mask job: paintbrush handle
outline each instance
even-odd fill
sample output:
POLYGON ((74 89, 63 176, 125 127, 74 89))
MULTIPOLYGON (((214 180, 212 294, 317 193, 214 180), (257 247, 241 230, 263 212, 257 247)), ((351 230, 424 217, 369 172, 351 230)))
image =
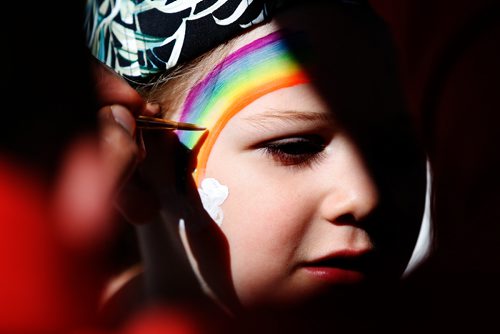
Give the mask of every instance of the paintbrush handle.
POLYGON ((189 123, 178 122, 161 118, 152 117, 148 116, 141 115, 136 118, 137 127, 143 129, 148 129, 155 130, 153 129, 166 130, 179 130, 198 131, 202 131, 206 129, 205 127, 201 127, 195 124, 189 123))

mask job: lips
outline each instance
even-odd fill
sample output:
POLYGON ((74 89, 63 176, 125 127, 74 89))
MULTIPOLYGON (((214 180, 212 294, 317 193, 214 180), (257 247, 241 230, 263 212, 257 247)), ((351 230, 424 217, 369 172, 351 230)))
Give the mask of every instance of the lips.
POLYGON ((301 264, 301 267, 307 275, 316 280, 331 284, 353 284, 362 282, 367 278, 368 270, 368 264, 373 253, 369 250, 343 250, 341 251, 335 252, 312 261, 308 261, 301 264))

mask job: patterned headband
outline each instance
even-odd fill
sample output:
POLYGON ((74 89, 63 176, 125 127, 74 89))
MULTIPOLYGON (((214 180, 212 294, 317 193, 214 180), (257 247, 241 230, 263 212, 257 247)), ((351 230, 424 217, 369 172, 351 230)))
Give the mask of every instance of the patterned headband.
MULTIPOLYGON (((253 26, 269 20, 276 11, 292 3, 302 3, 306 1, 290 0, 87 0, 85 27, 88 45, 94 56, 112 68, 118 73, 133 83, 146 83, 157 74, 198 56, 253 26)), ((361 1, 340 0, 335 2, 347 4, 357 4, 361 1)))

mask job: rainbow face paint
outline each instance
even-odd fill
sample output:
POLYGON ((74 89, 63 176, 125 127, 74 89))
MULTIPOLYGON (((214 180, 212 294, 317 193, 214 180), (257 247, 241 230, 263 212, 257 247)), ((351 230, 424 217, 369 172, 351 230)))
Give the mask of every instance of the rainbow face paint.
MULTIPOLYGON (((310 81, 296 57, 291 51, 288 45, 288 41, 282 33, 278 31, 256 40, 242 47, 227 57, 220 63, 199 83, 191 90, 186 99, 179 121, 193 123, 208 128, 209 134, 198 155, 198 163, 195 173, 195 177, 197 184, 203 176, 210 152, 219 134, 226 124, 235 114, 260 97, 279 89, 305 83, 310 81)), ((189 131, 179 131, 180 141, 188 147, 192 149, 202 134, 189 131)))

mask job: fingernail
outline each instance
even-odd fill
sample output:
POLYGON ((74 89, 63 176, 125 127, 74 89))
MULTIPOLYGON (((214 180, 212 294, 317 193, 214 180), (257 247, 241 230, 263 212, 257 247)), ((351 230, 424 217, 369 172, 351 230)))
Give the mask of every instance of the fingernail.
POLYGON ((145 115, 152 116, 158 115, 160 113, 161 109, 159 104, 158 103, 154 103, 148 102, 145 107, 144 111, 143 111, 145 115))
POLYGON ((132 136, 135 134, 135 126, 136 128, 135 120, 131 113, 124 107, 120 105, 114 105, 110 106, 114 120, 119 124, 132 136))

